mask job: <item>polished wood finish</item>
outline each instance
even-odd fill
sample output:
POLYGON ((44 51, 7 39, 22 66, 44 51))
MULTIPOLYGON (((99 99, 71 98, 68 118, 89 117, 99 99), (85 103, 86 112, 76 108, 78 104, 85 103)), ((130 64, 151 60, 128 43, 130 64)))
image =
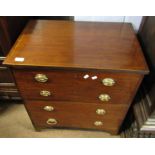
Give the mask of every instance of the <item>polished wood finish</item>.
POLYGON ((104 130, 113 133, 118 133, 120 127, 135 94, 145 74, 149 72, 140 47, 131 25, 122 23, 77 22, 57 21, 50 21, 39 20, 29 22, 29 23, 19 38, 4 62, 4 64, 11 66, 19 89, 23 98, 24 98, 26 108, 35 127, 36 128, 49 128, 53 122, 52 127, 69 127, 91 129, 104 130), (112 78, 116 83, 112 86, 107 86, 103 85, 102 80, 105 78, 112 78), (106 114, 102 116, 95 113, 98 108, 106 110, 106 114), (55 110, 51 112, 43 110, 44 106, 50 106, 54 106, 55 110), (108 96, 108 99, 105 103, 98 98, 102 93, 102 97, 108 96), (44 75, 42 80, 35 78, 37 74, 44 75), (16 61, 16 58, 22 58, 22 62, 16 61))
POLYGON ((135 90, 140 77, 142 77, 138 74, 120 73, 115 73, 115 74, 108 72, 89 71, 61 70, 48 70, 35 70, 37 69, 31 70, 22 70, 16 69, 15 71, 14 69, 14 74, 17 81, 17 84, 24 99, 36 99, 41 100, 64 101, 71 101, 90 102, 94 102, 102 104, 103 102, 99 100, 99 95, 105 93, 110 95, 111 96, 111 100, 106 103, 122 104, 126 103, 127 105, 133 93, 133 90, 135 90), (111 87, 105 86, 102 84, 102 79, 107 78, 105 77, 110 77, 114 79, 117 83, 115 85, 111 87), (37 82, 34 78, 36 74, 40 74, 39 73, 46 75, 48 77, 48 81, 44 83, 37 82), (40 95, 40 90, 46 90, 51 92, 51 95, 45 97, 40 95), (86 75, 90 75, 88 79, 84 79, 85 74, 86 75), (93 80, 91 78, 97 75, 97 79, 93 80), (123 93, 127 91, 129 92, 127 93, 123 93))
POLYGON ((95 129, 108 131, 115 132, 118 130, 124 117, 124 112, 125 114, 128 108, 128 105, 119 105, 121 104, 116 105, 108 104, 100 105, 95 103, 93 104, 87 103, 87 104, 79 102, 73 103, 75 102, 62 102, 38 101, 34 101, 30 100, 32 101, 27 101, 25 105, 28 111, 29 111, 29 115, 31 116, 32 120, 37 127, 42 128, 49 127, 47 128, 54 127, 73 127, 80 128, 95 129), (54 125, 50 125, 45 122, 49 119, 47 118, 54 118, 56 119, 58 123, 54 125), (43 110, 44 106, 54 106, 54 111, 50 112, 43 110), (107 113, 103 115, 98 115, 97 116, 96 111, 99 107, 99 109, 104 109, 107 113), (94 123, 97 120, 101 121, 103 122, 103 126, 95 126, 94 123))
MULTIPOLYGON (((32 16, 0 16, 0 61, 1 59, 1 58, 6 56, 9 52, 16 40, 19 35, 22 31, 25 26, 30 19, 45 19, 52 20, 56 19, 63 20, 72 20, 72 17, 68 16, 32 16)), ((8 85, 10 82, 10 80, 12 80, 11 83, 15 83, 15 82, 12 76, 13 76, 10 72, 9 68, 4 71, 4 69, 1 73, 1 67, 5 68, 4 67, 3 65, 1 66, 0 67, 0 87, 2 83, 3 84, 6 84, 6 81, 9 81, 8 85), (4 73, 5 75, 3 75, 4 73), (3 77, 5 76, 5 78, 3 77)), ((9 89, 8 87, 4 88, 6 89, 11 92, 12 90, 12 88, 9 89)), ((15 98, 10 98, 10 95, 7 97, 4 98, 14 99, 15 98)), ((18 92, 17 94, 17 98, 19 96, 18 92)), ((5 90, 3 94, 6 94, 5 90)), ((13 94, 12 94, 13 96, 15 95, 13 94)), ((2 91, 1 87, 0 88, 2 91)))
POLYGON ((119 23, 79 22, 57 21, 45 21, 36 20, 29 22, 22 35, 18 39, 18 40, 10 52, 4 64, 16 66, 42 66, 46 67, 67 68, 80 68, 91 69, 112 70, 133 72, 148 73, 148 69, 146 64, 140 47, 131 25, 129 24, 119 23), (17 57, 22 57, 25 59, 24 62, 16 62, 15 59, 17 57))

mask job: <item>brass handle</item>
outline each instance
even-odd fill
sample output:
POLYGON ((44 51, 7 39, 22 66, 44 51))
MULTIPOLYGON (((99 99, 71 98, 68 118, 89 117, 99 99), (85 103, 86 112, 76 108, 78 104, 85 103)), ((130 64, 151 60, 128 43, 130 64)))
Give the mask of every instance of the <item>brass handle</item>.
POLYGON ((95 121, 94 124, 96 126, 102 126, 103 124, 103 122, 99 121, 95 121))
POLYGON ((96 114, 101 115, 107 114, 105 113, 107 112, 103 109, 97 109, 96 112, 96 114))
POLYGON ((102 80, 103 85, 108 86, 113 86, 115 84, 115 80, 111 78, 106 78, 102 80))
POLYGON ((49 125, 56 125, 58 123, 56 119, 52 118, 50 118, 45 122, 49 125))
POLYGON ((36 81, 41 82, 43 83, 48 81, 48 77, 44 74, 36 74, 35 79, 36 81))
POLYGON ((46 97, 50 96, 51 94, 51 92, 46 90, 42 90, 41 92, 40 90, 40 95, 46 97))
POLYGON ((54 107, 52 106, 46 106, 43 108, 45 111, 49 111, 49 112, 54 110, 54 107))
POLYGON ((100 94, 99 97, 100 100, 104 102, 106 102, 110 100, 112 98, 107 94, 100 94))

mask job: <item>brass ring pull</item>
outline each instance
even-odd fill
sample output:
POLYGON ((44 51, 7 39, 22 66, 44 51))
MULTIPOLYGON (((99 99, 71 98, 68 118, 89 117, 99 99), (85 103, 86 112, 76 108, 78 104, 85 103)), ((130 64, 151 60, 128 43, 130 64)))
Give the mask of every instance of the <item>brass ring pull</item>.
POLYGON ((96 112, 96 114, 101 115, 107 114, 105 113, 107 112, 103 109, 97 109, 96 112))
POLYGON ((111 86, 115 85, 115 80, 111 78, 106 78, 102 80, 103 85, 107 86, 111 86))
POLYGON ((50 118, 45 122, 49 125, 56 125, 58 123, 56 119, 52 118, 50 118))
POLYGON ((104 102, 106 102, 110 100, 112 98, 107 94, 100 94, 99 97, 100 100, 104 102))
POLYGON ((50 112, 54 110, 54 107, 52 106, 46 106, 43 108, 45 111, 49 111, 50 112))
POLYGON ((51 94, 51 92, 46 90, 42 90, 41 92, 40 90, 40 95, 46 97, 50 96, 51 94))
POLYGON ((35 79, 36 81, 41 82, 43 83, 48 81, 48 77, 44 74, 36 74, 35 79))
POLYGON ((103 124, 103 122, 101 121, 95 121, 94 124, 96 126, 102 126, 103 124))

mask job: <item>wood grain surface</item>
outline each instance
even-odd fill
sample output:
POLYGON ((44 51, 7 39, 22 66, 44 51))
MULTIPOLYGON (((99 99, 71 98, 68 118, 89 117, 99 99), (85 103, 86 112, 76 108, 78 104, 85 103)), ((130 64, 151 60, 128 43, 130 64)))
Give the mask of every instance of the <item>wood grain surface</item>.
POLYGON ((135 72, 148 73, 148 69, 146 64, 139 44, 131 24, 121 23, 80 22, 66 21, 55 21, 31 20, 21 35, 12 49, 3 64, 18 66, 41 66, 63 68, 84 68, 91 69, 114 70, 119 70, 124 71, 135 72), (25 61, 21 62, 16 62, 15 59, 17 57, 23 57, 25 61))
POLYGON ((73 71, 63 70, 14 70, 14 75, 15 77, 22 96, 25 99, 47 100, 56 101, 72 101, 91 102, 95 102, 103 104, 107 103, 120 104, 128 104, 131 97, 133 93, 133 90, 136 89, 137 84, 141 75, 137 74, 121 73, 110 73, 106 72, 102 73, 94 71, 95 72, 85 71, 77 71, 71 70, 73 71), (114 86, 109 87, 102 84, 102 79, 106 78, 110 78, 114 79, 116 83, 114 86), (44 83, 37 82, 34 77, 38 74, 44 74, 48 77, 48 81, 44 83), (98 98, 100 94, 108 94, 111 96, 111 100, 107 102, 103 102, 98 99, 100 98, 98 98), (45 97, 40 95, 40 90, 46 90, 51 92, 51 96, 45 97), (84 79, 85 74, 86 75, 90 75, 88 79, 84 79), (91 78, 97 75, 97 79, 93 80, 91 78), (129 93, 124 93, 127 92, 129 93))
POLYGON ((36 127, 40 128, 53 127, 72 127, 77 128, 94 129, 101 130, 117 132, 119 128, 124 117, 124 112, 125 114, 128 109, 128 105, 119 105, 121 104, 115 105, 108 104, 104 105, 96 104, 91 104, 87 103, 87 104, 80 102, 56 102, 38 101, 33 100, 35 101, 30 100, 32 101, 26 101, 25 104, 26 107, 29 112, 29 114, 36 127), (49 125, 45 122, 49 119, 47 118, 54 118, 59 122, 55 125, 49 125), (99 109, 103 109, 107 112, 106 113, 105 115, 98 115, 97 116, 96 111, 99 107, 99 109), (54 111, 50 112, 43 110, 44 106, 52 106, 54 107, 54 111), (103 122, 103 126, 95 126, 94 123, 96 121, 101 121, 103 122))
POLYGON ((4 64, 11 66, 20 92, 25 101, 25 105, 29 115, 35 128, 67 127, 104 130, 113 133, 118 133, 121 124, 130 106, 140 84, 145 74, 149 73, 149 71, 139 44, 131 24, 117 23, 84 22, 83 22, 57 21, 31 20, 19 38, 4 62, 4 64), (34 78, 36 74, 44 74, 48 77, 48 81, 44 83, 37 82, 34 78), (115 80, 116 84, 111 87, 104 86, 101 81, 105 78, 111 78, 115 80), (101 102, 98 98, 100 94, 108 94, 111 96, 111 100, 107 102, 101 102), (96 108, 104 108, 107 112, 104 116, 100 116, 95 113, 96 108), (53 126, 47 124, 46 122, 48 118, 55 118, 59 123, 53 126), (53 105, 56 111, 48 112, 41 109, 47 105, 53 105), (51 92, 51 96, 47 97, 40 96, 40 90, 46 90, 51 92), (103 121, 103 126, 94 126, 94 121, 103 121), (23 61, 15 61, 16 57, 20 58, 24 58, 23 61), (95 76, 98 77, 94 80, 91 78, 95 76), (88 79, 83 77, 88 74, 88 79))

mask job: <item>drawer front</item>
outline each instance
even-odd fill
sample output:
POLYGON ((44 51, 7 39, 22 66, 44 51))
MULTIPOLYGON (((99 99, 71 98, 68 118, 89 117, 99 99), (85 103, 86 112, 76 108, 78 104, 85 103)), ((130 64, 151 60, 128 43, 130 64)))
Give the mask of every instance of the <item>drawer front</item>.
POLYGON ((106 73, 90 72, 82 71, 84 72, 76 71, 60 71, 52 70, 46 71, 48 70, 38 71, 28 71, 14 70, 14 74, 17 81, 18 86, 22 95, 24 99, 34 99, 43 100, 64 101, 68 101, 89 102, 93 102, 102 103, 102 101, 98 98, 102 94, 108 94, 110 97, 110 101, 109 99, 108 103, 117 103, 119 104, 128 103, 133 93, 133 92, 137 86, 140 76, 136 74, 132 74, 122 73, 124 74, 116 73, 106 73), (37 74, 41 74, 45 75, 49 79, 45 82, 38 82, 38 81, 34 79, 37 74), (107 86, 102 83, 102 80, 106 78, 110 78, 114 80, 115 84, 112 86, 107 86), (48 91, 50 92, 50 96, 43 96, 39 94, 43 90, 48 91))
POLYGON ((76 103, 70 102, 59 102, 39 101, 26 101, 25 105, 31 118, 33 123, 38 127, 42 128, 51 127, 68 127, 83 128, 87 128, 103 130, 118 130, 126 112, 127 112, 128 108, 126 105, 107 105, 89 104, 85 104, 77 102, 76 103), (55 119, 57 122, 53 124, 48 124, 48 119, 55 119), (97 123, 102 121, 102 125, 95 125, 95 121, 97 123), (49 108, 52 107, 52 109, 49 108))

